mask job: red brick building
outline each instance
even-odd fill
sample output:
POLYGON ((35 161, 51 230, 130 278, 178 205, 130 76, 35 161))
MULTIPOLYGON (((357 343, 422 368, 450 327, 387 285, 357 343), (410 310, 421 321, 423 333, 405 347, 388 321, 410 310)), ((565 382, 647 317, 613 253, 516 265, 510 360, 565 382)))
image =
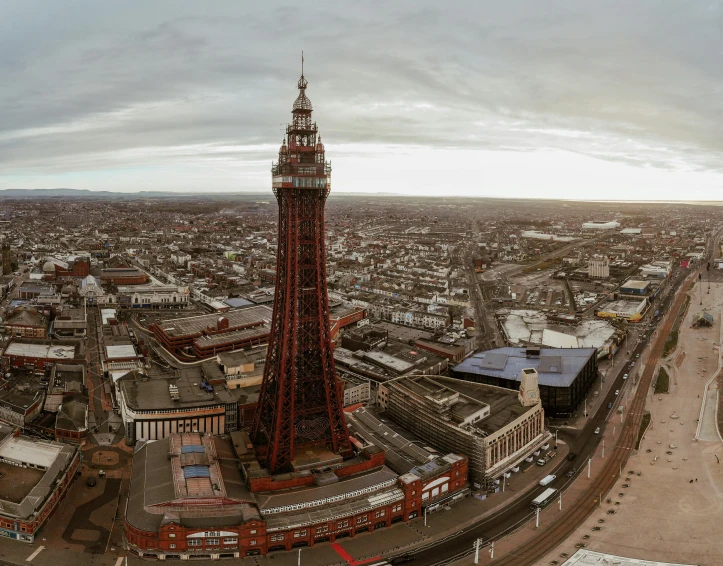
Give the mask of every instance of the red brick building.
POLYGON ((0 536, 27 542, 33 542, 36 533, 55 510, 71 485, 80 464, 80 454, 76 446, 23 436, 4 425, 0 425, 0 471, 3 475, 3 481, 0 485, 0 536))
POLYGON ((115 268, 108 268, 101 270, 100 279, 102 283, 108 283, 118 285, 141 285, 149 282, 150 280, 149 276, 143 271, 134 267, 117 267, 115 268))
POLYGON ((384 452, 372 445, 360 450, 350 464, 333 464, 325 471, 286 474, 284 478, 266 478, 286 489, 259 491, 249 487, 248 462, 254 458, 249 452, 248 435, 232 433, 233 440, 196 434, 174 434, 170 438, 144 445, 135 455, 126 518, 125 535, 128 548, 141 556, 163 558, 236 558, 312 546, 385 528, 395 523, 409 521, 421 515, 423 507, 462 491, 467 485, 467 458, 451 454, 413 468, 401 476, 384 465, 384 452), (287 483, 295 478, 311 484, 303 489, 288 489, 287 483), (367 468, 363 474, 343 473, 349 465, 367 468), (202 516, 204 527, 196 526, 202 516))
POLYGON ((67 363, 72 362, 85 364, 86 360, 86 352, 84 344, 80 341, 64 340, 27 340, 15 339, 8 344, 2 355, 12 367, 43 370, 48 366, 57 363, 67 363))
POLYGON ((202 315, 156 322, 149 327, 159 341, 167 350, 176 355, 201 358, 213 357, 220 352, 240 349, 267 343, 270 329, 269 324, 272 312, 268 306, 254 306, 216 314, 202 315))
POLYGON ((21 308, 16 310, 5 322, 5 327, 12 336, 34 338, 45 338, 47 334, 48 321, 45 316, 32 309, 21 308))

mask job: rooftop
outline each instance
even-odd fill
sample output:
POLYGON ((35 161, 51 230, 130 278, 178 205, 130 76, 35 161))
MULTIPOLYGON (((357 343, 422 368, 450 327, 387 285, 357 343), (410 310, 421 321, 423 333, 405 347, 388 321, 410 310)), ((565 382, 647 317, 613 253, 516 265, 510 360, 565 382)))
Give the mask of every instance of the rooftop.
POLYGON ((209 329, 217 329, 218 321, 221 317, 228 319, 229 325, 229 330, 242 327, 266 324, 270 324, 272 311, 268 306, 254 306, 235 310, 231 310, 221 315, 215 313, 167 320, 158 322, 158 326, 169 336, 173 337, 190 336, 198 336, 209 329))
POLYGON ((454 372, 461 373, 469 373, 494 377, 498 377, 514 381, 520 381, 520 371, 525 368, 535 368, 539 374, 539 384, 545 386, 566 387, 572 384, 579 373, 587 363, 590 358, 596 355, 597 348, 589 348, 539 349, 539 356, 528 356, 526 348, 503 347, 478 353, 466 359, 454 368, 454 372), (539 367, 546 357, 559 358, 559 363, 555 366, 539 367))

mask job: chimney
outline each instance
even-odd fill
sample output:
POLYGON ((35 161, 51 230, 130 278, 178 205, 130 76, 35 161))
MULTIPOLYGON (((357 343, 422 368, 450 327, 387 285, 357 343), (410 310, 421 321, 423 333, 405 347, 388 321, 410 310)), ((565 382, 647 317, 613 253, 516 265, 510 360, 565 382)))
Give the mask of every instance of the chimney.
POLYGON ((521 370, 521 379, 518 398, 522 406, 528 407, 540 403, 540 397, 538 379, 538 372, 533 368, 526 368, 521 370))

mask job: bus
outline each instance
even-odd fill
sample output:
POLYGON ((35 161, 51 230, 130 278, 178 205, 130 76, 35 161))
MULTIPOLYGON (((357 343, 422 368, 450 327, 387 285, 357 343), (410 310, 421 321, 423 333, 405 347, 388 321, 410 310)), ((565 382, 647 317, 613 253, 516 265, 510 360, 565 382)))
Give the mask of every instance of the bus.
POLYGON ((558 490, 551 488, 549 488, 544 491, 536 498, 532 501, 531 506, 532 509, 542 508, 546 506, 554 497, 558 490))

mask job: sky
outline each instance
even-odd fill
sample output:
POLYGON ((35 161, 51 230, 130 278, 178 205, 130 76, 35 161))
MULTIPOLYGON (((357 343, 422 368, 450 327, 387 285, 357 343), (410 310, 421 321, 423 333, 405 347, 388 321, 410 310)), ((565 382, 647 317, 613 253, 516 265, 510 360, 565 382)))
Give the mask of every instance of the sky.
POLYGON ((113 191, 270 192, 270 174, 296 94, 303 49, 309 98, 333 169, 332 185, 334 192, 385 192, 409 195, 630 200, 723 200, 723 1, 615 0, 387 1, 252 2, 245 0, 127 2, 0 0, 0 189, 66 188, 113 191))

